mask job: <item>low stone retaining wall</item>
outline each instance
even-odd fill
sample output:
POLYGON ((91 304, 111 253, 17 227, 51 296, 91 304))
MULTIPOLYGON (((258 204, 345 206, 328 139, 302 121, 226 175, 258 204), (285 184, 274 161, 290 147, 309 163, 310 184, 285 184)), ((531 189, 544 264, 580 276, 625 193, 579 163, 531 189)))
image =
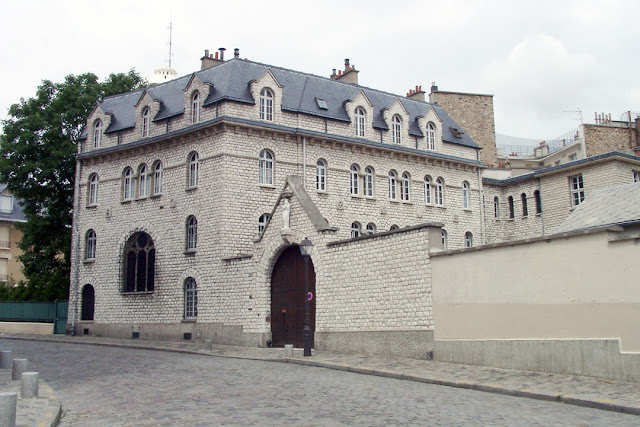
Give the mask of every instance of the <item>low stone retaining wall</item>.
POLYGON ((620 353, 619 339, 554 339, 544 340, 529 339, 525 340, 435 340, 434 358, 438 361, 487 366, 501 368, 597 377, 611 380, 640 382, 640 353, 620 353))
POLYGON ((52 323, 21 322, 0 322, 0 333, 21 333, 44 334, 54 334, 54 324, 52 323))

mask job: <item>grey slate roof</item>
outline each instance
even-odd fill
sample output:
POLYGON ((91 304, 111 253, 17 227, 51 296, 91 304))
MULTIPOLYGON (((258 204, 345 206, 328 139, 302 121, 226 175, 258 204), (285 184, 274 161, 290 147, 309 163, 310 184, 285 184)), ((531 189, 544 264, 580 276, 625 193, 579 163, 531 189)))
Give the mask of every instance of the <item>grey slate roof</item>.
MULTIPOLYGON (((210 92, 203 103, 204 107, 223 100, 255 104, 249 89, 249 83, 262 77, 269 69, 283 88, 282 110, 304 113, 339 121, 350 121, 344 103, 354 98, 362 90, 374 106, 373 126, 380 129, 390 129, 383 119, 382 110, 390 107, 398 99, 410 115, 409 134, 416 136, 424 136, 416 121, 417 116, 424 116, 432 107, 442 122, 442 137, 443 141, 475 148, 480 148, 445 111, 441 106, 415 100, 353 84, 345 83, 327 78, 245 60, 238 58, 233 58, 220 65, 195 72, 200 81, 211 84, 210 92), (323 110, 318 107, 316 98, 325 100, 329 110, 323 110), (455 136, 452 128, 457 128, 462 134, 460 138, 455 136)), ((184 113, 184 90, 191 78, 191 74, 171 81, 145 89, 152 98, 161 101, 161 109, 153 121, 159 121, 184 113)), ((106 132, 112 132, 133 127, 135 122, 135 105, 143 94, 144 89, 106 98, 100 103, 101 109, 112 116, 112 121, 106 132)))
POLYGON ((590 194, 565 220, 555 232, 560 233, 610 225, 627 225, 640 222, 640 183, 634 183, 625 185, 597 190, 590 194))
POLYGON ((540 175, 554 172, 560 170, 577 166, 584 165, 616 156, 636 161, 640 161, 640 157, 616 151, 612 151, 604 154, 598 155, 575 161, 555 166, 549 167, 513 177, 504 179, 486 178, 482 178, 483 183, 493 185, 504 186, 533 179, 540 175))
MULTIPOLYGON (((13 208, 12 213, 4 213, 0 210, 0 221, 19 222, 26 222, 26 218, 23 212, 21 205, 21 200, 14 197, 13 208)), ((0 184, 0 193, 7 188, 7 184, 0 184)))

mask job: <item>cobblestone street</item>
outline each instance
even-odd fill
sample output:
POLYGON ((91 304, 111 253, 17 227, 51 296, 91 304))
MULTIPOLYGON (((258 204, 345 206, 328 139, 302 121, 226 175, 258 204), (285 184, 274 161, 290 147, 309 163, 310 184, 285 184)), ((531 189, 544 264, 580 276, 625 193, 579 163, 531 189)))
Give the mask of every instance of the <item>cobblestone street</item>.
POLYGON ((0 339, 1 348, 12 350, 15 356, 28 358, 30 364, 56 392, 63 408, 62 426, 80 425, 87 426, 262 425, 266 424, 323 425, 402 425, 503 424, 638 425, 637 416, 514 397, 297 365, 182 354, 168 352, 44 342, 17 341, 0 339))

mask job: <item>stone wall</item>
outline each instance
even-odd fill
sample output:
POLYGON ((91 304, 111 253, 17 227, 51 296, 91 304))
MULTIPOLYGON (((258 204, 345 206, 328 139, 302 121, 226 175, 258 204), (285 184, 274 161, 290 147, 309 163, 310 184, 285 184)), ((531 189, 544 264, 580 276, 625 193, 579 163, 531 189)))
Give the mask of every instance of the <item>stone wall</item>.
POLYGON ((635 125, 632 125, 631 136, 629 128, 608 125, 584 124, 581 125, 586 147, 586 153, 587 157, 603 154, 613 151, 627 152, 636 146, 635 137, 635 125))
POLYGON ((437 91, 437 90, 430 92, 429 101, 437 103, 443 107, 454 121, 460 125, 482 149, 479 151, 480 160, 490 166, 497 166, 497 161, 495 139, 495 125, 493 105, 493 95, 487 95, 437 91))

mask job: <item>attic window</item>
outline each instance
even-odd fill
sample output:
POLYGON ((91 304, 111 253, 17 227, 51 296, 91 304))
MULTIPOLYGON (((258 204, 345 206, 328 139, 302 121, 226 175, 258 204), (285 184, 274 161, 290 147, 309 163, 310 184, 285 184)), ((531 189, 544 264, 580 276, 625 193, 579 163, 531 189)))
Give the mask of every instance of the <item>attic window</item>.
POLYGON ((328 107, 326 101, 322 99, 316 98, 316 103, 317 101, 318 108, 325 110, 328 110, 328 107))
POLYGON ((457 138, 461 138, 462 136, 462 132, 456 128, 451 127, 451 131, 453 132, 455 137, 457 138))

